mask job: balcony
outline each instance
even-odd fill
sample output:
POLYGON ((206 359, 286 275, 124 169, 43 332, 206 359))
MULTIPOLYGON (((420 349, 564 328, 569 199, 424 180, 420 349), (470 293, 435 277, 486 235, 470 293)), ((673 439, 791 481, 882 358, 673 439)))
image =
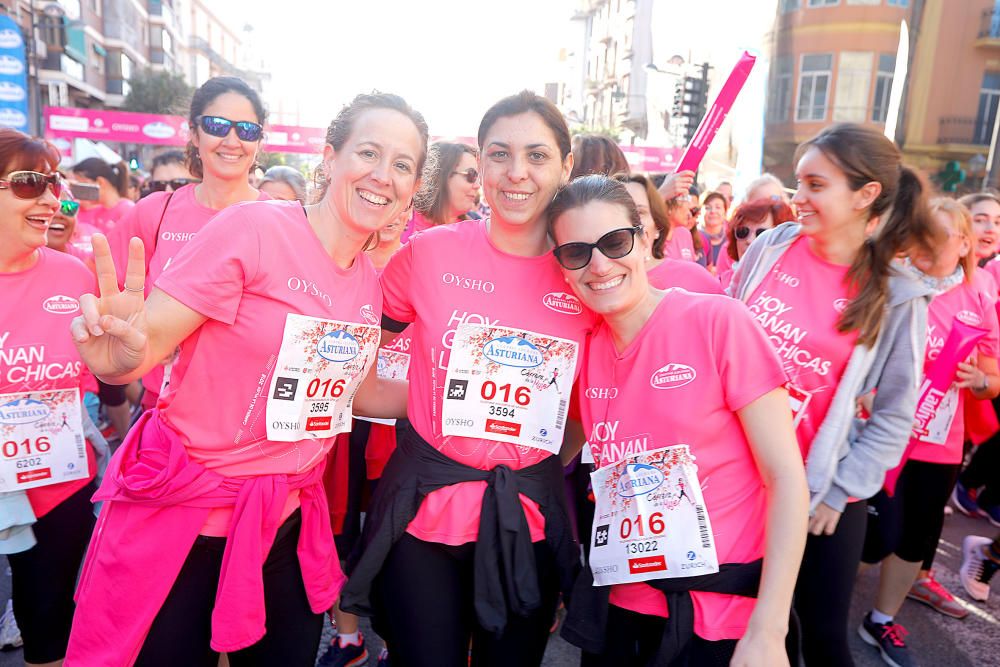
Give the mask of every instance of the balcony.
POLYGON ((980 47, 990 47, 995 48, 1000 47, 1000 8, 994 7, 995 8, 983 10, 981 14, 979 31, 975 42, 975 46, 980 47))
POLYGON ((942 117, 939 121, 939 131, 937 143, 941 145, 945 144, 966 146, 970 147, 977 146, 988 146, 991 141, 993 126, 993 122, 987 122, 988 119, 978 119, 974 117, 942 117))

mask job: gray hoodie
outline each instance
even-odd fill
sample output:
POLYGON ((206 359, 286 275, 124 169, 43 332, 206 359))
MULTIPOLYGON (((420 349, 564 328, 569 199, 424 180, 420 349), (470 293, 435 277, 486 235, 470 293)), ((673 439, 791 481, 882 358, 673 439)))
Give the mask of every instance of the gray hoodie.
MULTIPOLYGON (((927 309, 933 294, 930 288, 917 279, 897 269, 890 277, 888 304, 879 335, 871 347, 855 346, 835 391, 831 405, 811 444, 806 462, 806 475, 811 494, 810 507, 813 511, 821 502, 842 512, 849 498, 867 499, 876 494, 884 483, 885 473, 899 463, 911 432, 919 384, 922 378, 927 326, 927 309), (857 399, 876 390, 869 420, 857 418, 857 399)), ((768 231, 753 242, 742 259, 730 287, 731 296, 746 302, 800 233, 801 225, 790 222, 768 231)))

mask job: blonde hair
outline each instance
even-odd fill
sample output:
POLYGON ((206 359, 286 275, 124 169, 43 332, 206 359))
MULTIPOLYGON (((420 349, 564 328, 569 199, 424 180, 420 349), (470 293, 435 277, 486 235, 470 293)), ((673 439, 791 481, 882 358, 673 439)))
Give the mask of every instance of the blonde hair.
POLYGON ((971 215, 967 207, 958 201, 945 197, 935 197, 929 201, 929 209, 932 216, 941 213, 949 217, 956 231, 967 239, 969 243, 969 252, 959 260, 965 275, 965 282, 971 282, 976 268, 976 259, 974 250, 975 244, 975 235, 973 229, 971 215))

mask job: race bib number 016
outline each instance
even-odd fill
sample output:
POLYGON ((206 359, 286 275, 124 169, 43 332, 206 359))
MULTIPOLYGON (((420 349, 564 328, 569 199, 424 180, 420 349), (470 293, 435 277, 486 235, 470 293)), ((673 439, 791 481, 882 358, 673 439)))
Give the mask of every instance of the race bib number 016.
POLYGON ((78 388, 29 393, 0 394, 0 492, 21 490, 86 478, 88 474, 87 452, 83 434, 80 396, 78 388))
POLYGON ((577 342, 504 327, 462 324, 455 333, 447 372, 442 414, 442 434, 507 442, 557 453, 561 446, 578 353, 577 342))
POLYGON ((595 585, 601 586, 716 573, 719 568, 711 525, 705 506, 693 458, 687 445, 679 445, 637 454, 591 473, 596 503, 590 557, 595 585))
POLYGON ((269 390, 266 411, 268 440, 280 442, 293 442, 308 439, 327 438, 350 430, 352 415, 351 408, 354 395, 375 359, 380 335, 379 327, 321 319, 294 314, 287 314, 281 346, 269 390))

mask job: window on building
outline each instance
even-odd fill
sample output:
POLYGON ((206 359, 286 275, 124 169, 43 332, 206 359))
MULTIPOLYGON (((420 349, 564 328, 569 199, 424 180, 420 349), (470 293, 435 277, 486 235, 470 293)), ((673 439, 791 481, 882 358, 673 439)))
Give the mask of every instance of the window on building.
POLYGON ((887 0, 887 4, 890 6, 895 6, 905 8, 909 7, 909 0, 887 0))
POLYGON ((887 118, 890 94, 892 85, 895 66, 895 54, 880 54, 876 78, 871 119, 876 122, 884 123, 887 118))
POLYGON ((768 117, 771 122, 784 122, 788 120, 790 107, 792 103, 793 83, 793 60, 791 55, 782 55, 775 58, 774 71, 771 86, 770 102, 768 108, 768 117))
POLYGON ((125 53, 121 53, 120 58, 121 74, 121 78, 126 81, 131 78, 133 71, 133 64, 130 58, 125 53))
POLYGON ((839 4, 839 0, 808 0, 808 7, 813 8, 819 7, 834 6, 839 4))
POLYGON ((798 10, 800 6, 799 0, 781 0, 781 9, 783 13, 787 13, 793 11, 798 10))
POLYGON ((90 0, 90 6, 92 11, 98 16, 100 16, 102 12, 102 0, 90 0))
POLYGON ((990 144, 1000 98, 1000 72, 985 72, 983 77, 973 135, 973 143, 981 145, 990 144))
POLYGON ((162 47, 163 51, 169 54, 173 52, 172 45, 172 38, 169 32, 165 29, 161 29, 161 37, 162 47))
POLYGON ((796 121, 822 121, 826 117, 832 66, 832 54, 802 54, 799 79, 799 92, 796 113, 796 121))
POLYGON ((832 118, 834 122, 864 122, 867 117, 874 56, 873 52, 864 52, 842 51, 839 55, 832 118))

